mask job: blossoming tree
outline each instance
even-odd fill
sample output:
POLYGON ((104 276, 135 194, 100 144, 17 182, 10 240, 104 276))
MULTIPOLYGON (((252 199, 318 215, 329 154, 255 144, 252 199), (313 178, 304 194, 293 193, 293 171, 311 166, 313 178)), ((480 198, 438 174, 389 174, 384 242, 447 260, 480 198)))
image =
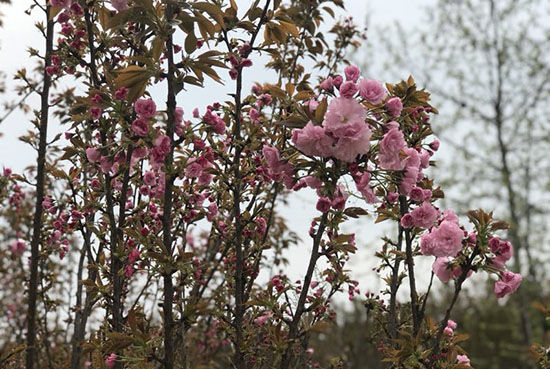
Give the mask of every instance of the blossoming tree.
MULTIPOLYGON (((341 0, 255 1, 243 12, 234 1, 176 1, 138 0, 87 1, 53 0, 32 6, 45 14, 45 48, 40 110, 36 112, 36 131, 23 138, 38 150, 37 167, 29 174, 15 174, 5 168, 2 178, 3 237, 9 246, 2 249, 3 310, 10 312, 2 320, 0 362, 4 367, 137 368, 281 368, 318 367, 309 354, 308 338, 335 317, 329 303, 336 293, 347 291, 351 298, 361 292, 345 266, 361 242, 361 234, 344 234, 341 227, 348 219, 374 215, 378 222, 393 222, 397 230, 395 239, 385 238, 377 255, 387 286, 379 295, 367 294, 364 305, 377 315, 379 350, 393 368, 470 368, 469 358, 458 344, 465 338, 457 333, 451 312, 466 279, 474 272, 494 274, 496 298, 515 292, 522 276, 505 270, 514 248, 496 233, 507 226, 482 210, 470 211, 468 227, 450 210, 436 207, 444 192, 425 174, 440 143, 431 136, 430 115, 438 112, 429 103, 429 93, 417 89, 413 79, 385 86, 346 63, 346 49, 358 45, 361 34, 349 19, 332 24, 330 39, 319 29, 341 4, 341 0), (306 187, 315 191, 315 215, 309 228, 311 251, 299 281, 293 281, 284 273, 269 274, 296 240, 276 206, 306 187), (433 317, 425 310, 430 291, 417 289, 415 259, 433 258, 433 276, 454 286, 454 297, 444 317, 433 317), (203 86, 207 78, 226 85, 230 98, 187 113, 178 104, 192 86, 203 86), (273 79, 246 86, 242 77, 252 69, 258 55, 269 55, 264 67, 273 71, 273 79), (52 111, 65 128, 64 138, 46 139, 52 111), (409 301, 397 301, 398 288, 408 279, 409 301), (361 207, 349 206, 349 195, 365 200, 361 207), (76 86, 62 90, 61 79, 76 86), (314 59, 315 65, 306 69, 306 59, 314 59)), ((17 76, 30 89, 36 88, 24 70, 17 76)))

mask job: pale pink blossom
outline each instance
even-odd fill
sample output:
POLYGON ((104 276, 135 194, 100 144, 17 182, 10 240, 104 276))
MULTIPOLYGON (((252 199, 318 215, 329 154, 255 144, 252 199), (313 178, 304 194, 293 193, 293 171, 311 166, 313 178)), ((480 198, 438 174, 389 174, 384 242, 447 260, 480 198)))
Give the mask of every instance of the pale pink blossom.
POLYGON ((333 132, 346 125, 350 124, 361 123, 365 124, 365 120, 367 112, 365 108, 360 103, 354 99, 349 99, 340 97, 332 100, 328 106, 323 125, 329 132, 333 132))
POLYGON ((447 257, 437 257, 432 266, 432 270, 437 277, 444 283, 448 282, 453 276, 453 272, 452 268, 449 268, 449 263, 450 259, 447 257))
POLYGON ((433 226, 439 215, 439 211, 431 204, 428 202, 424 202, 421 206, 416 208, 410 213, 412 217, 415 227, 429 228, 433 226))
POLYGON ((386 97, 386 92, 384 88, 380 83, 375 80, 368 79, 364 79, 359 82, 358 86, 361 97, 370 103, 376 105, 381 103, 386 97))
POLYGON ((128 9, 129 7, 127 0, 111 0, 111 5, 118 11, 120 11, 128 9))
POLYGON ((433 250, 433 255, 437 257, 456 256, 462 247, 462 241, 464 233, 455 222, 446 221, 441 222, 439 226, 432 230, 433 242, 434 245, 433 250))
POLYGON ((456 359, 459 364, 470 365, 470 360, 468 356, 466 355, 457 355, 456 359))
POLYGON ((399 129, 392 128, 385 134, 380 143, 380 147, 379 164, 382 169, 393 170, 402 170, 405 166, 405 160, 399 153, 405 149, 405 142, 403 134, 399 129))
POLYGON ((398 97, 396 97, 389 99, 386 103, 386 109, 387 109, 390 116, 395 118, 396 117, 400 116, 403 108, 403 105, 401 101, 398 97))
POLYGON ((324 127, 318 126, 314 126, 311 121, 302 129, 298 129, 294 130, 291 140, 301 152, 307 155, 328 157, 332 155, 333 151, 333 147, 335 140, 327 135, 324 127))

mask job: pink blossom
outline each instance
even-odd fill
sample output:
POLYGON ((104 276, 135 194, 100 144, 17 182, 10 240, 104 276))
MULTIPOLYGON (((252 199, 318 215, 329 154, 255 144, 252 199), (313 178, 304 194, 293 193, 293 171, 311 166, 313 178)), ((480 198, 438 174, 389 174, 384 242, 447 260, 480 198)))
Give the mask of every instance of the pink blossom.
POLYGON ((186 176, 189 178, 198 178, 202 171, 202 167, 199 163, 195 162, 192 163, 186 167, 184 171, 186 176))
POLYGON ((58 7, 67 8, 70 6, 71 2, 71 0, 50 0, 50 5, 53 7, 58 7))
POLYGON ((198 180, 198 184, 202 186, 206 186, 210 184, 212 181, 214 176, 212 174, 205 172, 203 172, 199 175, 198 180))
POLYGON ((447 326, 446 328, 445 326, 444 332, 443 332, 445 336, 449 337, 453 337, 454 333, 453 329, 447 326))
POLYGON ((410 228, 414 226, 414 220, 411 214, 409 213, 403 215, 400 222, 402 227, 406 228, 410 228))
POLYGON ((128 259, 129 263, 133 263, 132 264, 138 260, 139 260, 140 256, 140 252, 138 249, 134 248, 129 252, 128 259))
POLYGON ((270 312, 266 313, 266 314, 256 318, 255 320, 254 318, 254 323, 261 326, 261 325, 265 325, 272 317, 272 313, 270 312))
POLYGON ((358 191, 364 196, 367 203, 375 203, 379 201, 375 194, 373 189, 369 186, 370 176, 369 172, 364 172, 363 174, 355 177, 354 178, 356 185, 358 191))
POLYGON ((395 118, 396 117, 400 116, 401 113, 403 108, 403 105, 401 101, 398 97, 396 97, 389 99, 386 103, 386 107, 390 116, 395 118))
POLYGON ((503 271, 501 274, 501 279, 495 282, 494 288, 494 292, 497 298, 501 298, 507 295, 515 292, 518 288, 522 280, 522 276, 520 274, 514 273, 507 271, 503 271))
POLYGON ((136 113, 141 118, 147 119, 153 117, 156 113, 156 105, 152 99, 138 99, 134 104, 134 109, 136 113))
POLYGON ((513 256, 513 247, 509 241, 503 241, 496 237, 492 237, 489 241, 489 247, 491 252, 495 254, 495 258, 491 262, 498 268, 502 268, 507 261, 513 256))
POLYGON ((156 184, 156 174, 152 171, 146 171, 144 175, 144 181, 147 185, 152 186, 156 184))
POLYGON ((73 2, 69 7, 71 11, 74 15, 80 16, 84 14, 84 11, 81 5, 76 2, 73 2))
POLYGON ((125 100, 129 91, 129 89, 125 87, 121 87, 115 91, 115 99, 120 100, 125 100))
POLYGON ((325 127, 315 126, 309 121, 308 124, 302 129, 298 129, 294 130, 291 141, 296 145, 296 147, 306 155, 327 157, 332 156, 333 150, 334 139, 325 134, 325 127))
POLYGON ((419 201, 423 201, 424 197, 424 192, 422 188, 418 187, 414 187, 410 192, 410 196, 411 200, 418 202, 419 201))
POLYGON ((344 71, 346 78, 347 81, 351 81, 355 83, 359 79, 360 73, 360 71, 358 67, 356 66, 350 65, 352 66, 347 66, 344 70, 344 71))
POLYGON ((348 195, 345 189, 342 185, 339 185, 336 190, 333 196, 333 199, 331 203, 331 207, 336 210, 343 211, 345 208, 345 204, 348 197, 348 195))
POLYGON ((351 98, 357 93, 358 89, 355 83, 351 81, 346 81, 340 85, 339 92, 342 97, 347 98, 351 98))
POLYGON ((102 156, 99 160, 101 171, 104 173, 108 173, 111 169, 113 166, 113 162, 107 157, 102 156))
POLYGON ((105 359, 105 363, 108 369, 112 369, 114 368, 116 363, 117 355, 113 353, 112 353, 105 359))
POLYGON ((331 199, 327 197, 320 197, 316 205, 316 209, 324 213, 329 211, 331 206, 331 199))
POLYGON ((334 136, 338 138, 337 142, 332 155, 338 159, 347 162, 353 162, 358 155, 362 155, 368 153, 370 146, 370 138, 372 133, 367 124, 360 122, 356 122, 337 129, 332 132, 334 136))
POLYGON ((164 135, 159 135, 155 141, 155 146, 159 151, 161 153, 165 155, 169 153, 171 148, 171 141, 169 137, 164 135))
POLYGON ((421 245, 421 251, 423 255, 433 255, 434 253, 434 246, 435 246, 434 242, 434 238, 432 233, 426 233, 421 236, 420 247, 421 245))
POLYGON ((264 145, 262 149, 262 153, 267 164, 274 172, 278 172, 279 170, 281 165, 281 161, 279 156, 279 152, 276 148, 266 145, 264 145))
POLYGON ((86 149, 86 156, 89 162, 94 163, 98 161, 100 159, 101 155, 100 150, 96 148, 91 147, 86 149))
POLYGON ((414 226, 421 227, 426 229, 432 227, 434 223, 437 219, 439 215, 439 211, 432 205, 428 202, 424 202, 421 206, 416 208, 410 213, 414 223, 414 226))
POLYGON ((385 134, 380 143, 380 147, 379 164, 382 169, 393 170, 402 170, 405 166, 405 160, 400 156, 400 152, 405 149, 405 143, 403 134, 399 129, 392 128, 385 134))
POLYGON ((10 248, 13 254, 20 256, 23 254, 26 248, 26 245, 24 241, 20 240, 15 240, 10 243, 10 248))
POLYGON ((118 11, 120 11, 125 10, 129 8, 127 0, 111 0, 111 3, 114 8, 118 11))
POLYGON ((445 220, 440 223, 439 227, 432 230, 433 242, 434 245, 433 250, 433 255, 437 257, 452 256, 452 257, 456 256, 462 247, 462 241, 464 233, 456 223, 445 220))
POLYGON ((459 364, 470 365, 470 360, 468 356, 466 355, 457 355, 456 359, 459 364))
POLYGON ((450 261, 448 257, 437 257, 432 266, 432 270, 437 277, 444 283, 448 282, 453 276, 453 272, 452 268, 449 268, 449 261, 450 261))
POLYGON ((207 216, 207 220, 211 222, 214 220, 218 213, 218 207, 216 203, 212 203, 207 206, 208 211, 207 216))
POLYGON ((430 148, 435 151, 437 151, 440 145, 440 142, 437 140, 435 140, 429 144, 430 148))
MULTIPOLYGON (((69 21, 70 17, 69 13, 65 11, 61 13, 60 13, 57 18, 57 22, 60 23, 65 23, 69 21)), ((68 4, 67 6, 62 6, 65 8, 67 8, 68 4)), ((63 2, 63 0, 60 1, 63 2)), ((69 3, 69 1, 66 2, 69 3)))
POLYGON ((443 216, 442 220, 446 220, 458 224, 459 220, 458 217, 454 211, 450 209, 448 209, 443 212, 443 216))
POLYGON ((321 90, 330 91, 333 89, 333 81, 332 77, 329 77, 323 81, 320 85, 321 90))
POLYGON ((249 114, 251 122, 255 123, 259 121, 258 120, 260 114, 258 110, 254 108, 252 108, 249 110, 249 114))
POLYGON ((338 90, 343 82, 343 80, 342 76, 338 75, 332 78, 333 87, 334 85, 338 90))
POLYGON ((138 136, 145 136, 148 134, 149 128, 149 124, 147 120, 143 118, 138 118, 133 121, 133 122, 131 126, 131 129, 134 134, 138 136))
POLYGON ((364 79, 359 82, 358 86, 361 97, 372 104, 376 105, 381 103, 386 97, 386 92, 384 88, 380 83, 375 80, 368 79, 364 79))
POLYGON ((448 319, 447 322, 447 326, 454 330, 455 329, 457 328, 457 323, 454 321, 450 319, 448 319))
POLYGON ((177 124, 181 124, 183 121, 184 110, 180 107, 176 107, 174 111, 174 115, 175 123, 177 124))
POLYGON ((365 108, 360 103, 354 99, 349 99, 340 97, 332 100, 328 106, 323 125, 329 132, 334 132, 343 126, 351 124, 360 123, 365 124, 365 120, 367 112, 365 108))
POLYGON ((92 106, 90 109, 90 114, 93 119, 96 120, 100 118, 103 112, 102 108, 98 106, 92 106))

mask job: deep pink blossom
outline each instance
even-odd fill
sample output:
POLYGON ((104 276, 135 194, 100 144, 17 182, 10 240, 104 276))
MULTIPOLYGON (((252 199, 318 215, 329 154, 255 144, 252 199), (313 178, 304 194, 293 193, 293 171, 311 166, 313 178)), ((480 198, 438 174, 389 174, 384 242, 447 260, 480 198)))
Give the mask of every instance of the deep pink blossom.
POLYGON ((100 150, 96 148, 91 147, 86 149, 86 156, 89 162, 94 163, 98 161, 100 159, 101 155, 100 150))
POLYGON ((105 359, 105 363, 108 369, 112 369, 114 368, 116 363, 117 355, 113 353, 112 353, 105 359))
POLYGON ((136 113, 140 117, 146 119, 153 117, 156 113, 156 105, 153 100, 149 99, 138 99, 134 104, 134 109, 136 113))
POLYGON ((131 129, 134 134, 138 136, 145 136, 148 134, 149 128, 149 123, 146 119, 142 118, 138 118, 133 121, 133 122, 131 126, 131 129))
POLYGON ((323 81, 320 85, 321 90, 330 91, 333 89, 333 81, 332 77, 329 77, 323 81))
POLYGON ((50 5, 54 7, 58 7, 67 8, 71 5, 71 0, 50 0, 50 5))
POLYGON ((90 109, 90 114, 93 119, 96 120, 100 118, 103 112, 102 108, 98 106, 92 106, 90 109))
POLYGON ((79 3, 75 2, 73 2, 69 7, 71 11, 74 15, 80 16, 84 14, 84 11, 82 7, 79 3))
POLYGON ((349 66, 348 66, 344 69, 344 73, 347 81, 351 81, 355 83, 359 79, 360 73, 359 67, 351 65, 349 66))
POLYGON ((129 91, 129 89, 125 87, 121 87, 115 91, 115 99, 120 100, 125 100, 129 91))
POLYGON ((514 273, 507 271, 503 271, 501 274, 501 279, 495 282, 494 288, 494 292, 497 298, 501 298, 507 295, 515 292, 518 288, 522 280, 522 276, 520 274, 514 273))
POLYGON ((346 81, 340 85, 339 90, 340 95, 345 98, 351 98, 357 93, 358 89, 355 83, 351 81, 346 81))
POLYGON ((326 197, 320 197, 316 205, 316 209, 319 211, 324 213, 329 211, 332 203, 330 198, 326 197))

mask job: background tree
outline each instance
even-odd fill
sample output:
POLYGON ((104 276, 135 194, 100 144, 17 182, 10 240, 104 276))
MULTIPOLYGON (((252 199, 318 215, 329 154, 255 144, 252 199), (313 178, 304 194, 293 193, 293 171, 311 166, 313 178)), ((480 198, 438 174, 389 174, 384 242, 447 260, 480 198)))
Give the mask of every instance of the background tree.
POLYGON ((515 248, 515 269, 527 273, 529 282, 521 289, 519 305, 516 310, 520 317, 521 340, 517 342, 527 347, 533 340, 540 341, 545 333, 540 330, 541 315, 530 307, 545 298, 539 286, 549 280, 543 265, 547 262, 549 201, 549 161, 545 152, 549 146, 548 121, 549 106, 545 103, 550 95, 550 53, 546 45, 550 43, 549 11, 548 2, 535 0, 515 1, 469 0, 459 1, 441 0, 435 5, 426 9, 426 20, 420 29, 413 30, 397 25, 370 39, 377 60, 372 60, 371 70, 382 70, 389 75, 412 73, 422 85, 434 92, 441 114, 434 123, 434 129, 444 142, 452 146, 449 157, 443 159, 453 170, 440 173, 448 178, 445 183, 451 187, 446 200, 464 211, 474 202, 481 201, 505 212, 511 225, 509 234, 515 248))

